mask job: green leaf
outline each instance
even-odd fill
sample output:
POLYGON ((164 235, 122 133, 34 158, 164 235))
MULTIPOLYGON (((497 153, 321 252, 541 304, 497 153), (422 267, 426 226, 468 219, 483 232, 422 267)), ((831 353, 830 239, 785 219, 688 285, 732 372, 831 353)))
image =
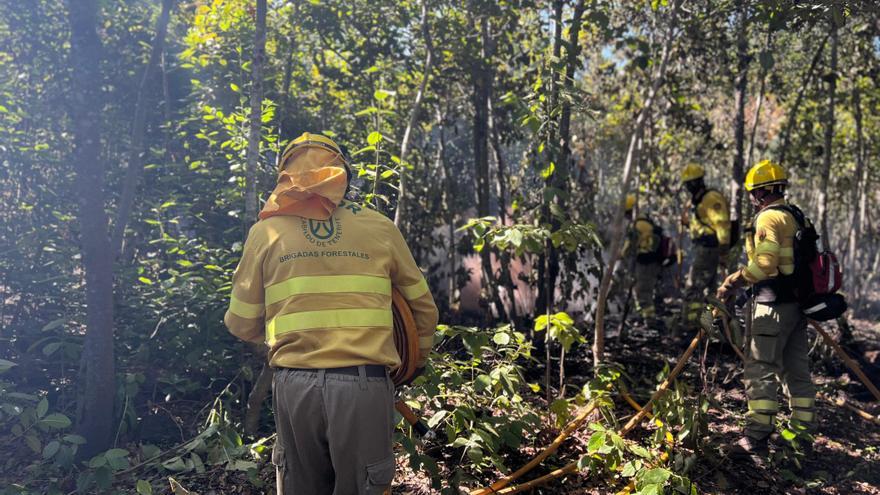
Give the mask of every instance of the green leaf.
POLYGON ((80 435, 72 434, 67 434, 62 439, 66 442, 77 445, 82 445, 86 443, 86 439, 80 435))
POLYGON ((782 430, 781 435, 786 441, 792 441, 797 435, 796 433, 786 428, 782 430))
POLYGON ((68 417, 63 414, 59 413, 54 413, 48 415, 41 420, 40 424, 49 428, 56 429, 63 429, 68 427, 71 425, 71 421, 68 417))
POLYGON ((44 326, 42 327, 41 332, 45 332, 48 331, 53 330, 61 326, 66 320, 65 318, 60 318, 50 322, 44 326))
POLYGON ((593 453, 597 452, 605 443, 605 432, 597 431, 592 434, 588 442, 588 452, 593 453))
POLYGON ((152 495, 153 491, 150 483, 144 480, 138 480, 136 484, 136 490, 139 495, 152 495))
POLYGON ((368 144, 372 146, 374 146, 380 142, 383 138, 382 134, 376 131, 373 131, 368 135, 367 140, 368 144))
POLYGON ((141 283, 149 285, 151 285, 154 283, 149 278, 141 276, 138 279, 141 283))
POLYGON ((655 468, 643 472, 639 478, 641 483, 650 484, 664 484, 668 480, 672 473, 668 470, 663 468, 655 468))
POLYGON ((93 469, 96 469, 106 465, 107 461, 106 457, 102 454, 101 454, 94 457, 89 461, 88 466, 93 469))
POLYGON ((374 98, 379 101, 385 101, 388 97, 396 95, 396 92, 382 89, 377 89, 374 93, 374 98))
POLYGON ((15 363, 4 359, 0 359, 0 372, 3 372, 7 371, 13 367, 18 365, 15 363))
POLYGON ((230 83, 230 87, 232 91, 236 92, 240 92, 240 88, 237 84, 233 83, 230 83))
POLYGON ((53 457, 58 451, 60 447, 60 443, 56 440, 53 440, 46 445, 43 449, 42 454, 43 459, 49 459, 53 457))
POLYGON ((109 450, 105 452, 105 455, 108 459, 113 458, 124 458, 128 457, 129 453, 126 449, 115 448, 109 450))
POLYGON ((50 356, 56 352, 61 346, 63 342, 52 342, 43 347, 42 352, 45 356, 50 356))
POLYGON ((42 419, 48 411, 49 404, 47 399, 43 398, 38 404, 36 409, 37 417, 42 419))
POLYGON ((177 456, 162 462, 162 467, 168 470, 177 472, 182 471, 186 469, 186 465, 182 458, 177 456))
POLYGON ((498 332, 493 335, 493 342, 498 345, 506 345, 510 343, 511 339, 510 335, 505 332, 498 332))
POLYGON ((479 392, 488 389, 492 386, 492 381, 489 375, 483 374, 478 375, 474 382, 474 386, 475 390, 479 392))
POLYGON ((42 445, 40 440, 37 436, 33 434, 28 434, 30 435, 25 436, 25 442, 32 451, 36 453, 41 453, 42 449, 42 445))
POLYGON ((553 174, 555 171, 555 164, 554 162, 550 162, 550 164, 545 168, 541 170, 541 177, 546 180, 550 178, 553 174))

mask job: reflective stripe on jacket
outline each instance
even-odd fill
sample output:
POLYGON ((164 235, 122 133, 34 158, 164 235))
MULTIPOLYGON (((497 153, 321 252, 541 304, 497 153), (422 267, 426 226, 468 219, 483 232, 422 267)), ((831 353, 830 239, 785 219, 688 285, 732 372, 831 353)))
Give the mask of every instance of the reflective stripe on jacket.
POLYGON ((424 364, 431 347, 439 315, 427 284, 398 229, 383 215, 350 202, 343 202, 328 220, 314 220, 292 215, 269 217, 255 224, 249 232, 239 265, 234 274, 230 305, 225 317, 226 324, 233 334, 247 341, 264 341, 270 346, 269 355, 270 364, 277 367, 325 368, 372 364, 395 367, 400 364, 392 336, 391 287, 398 288, 410 304, 420 337, 420 365, 424 364))

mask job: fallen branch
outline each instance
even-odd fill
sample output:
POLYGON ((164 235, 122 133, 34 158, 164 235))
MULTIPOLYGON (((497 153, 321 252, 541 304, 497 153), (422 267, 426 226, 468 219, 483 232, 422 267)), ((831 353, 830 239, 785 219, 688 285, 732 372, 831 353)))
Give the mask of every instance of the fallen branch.
POLYGON ((877 388, 864 373, 857 362, 853 360, 833 338, 826 332, 822 329, 818 322, 809 319, 810 325, 815 329, 832 348, 850 370, 854 372, 865 386, 879 402, 880 400, 880 392, 877 388))

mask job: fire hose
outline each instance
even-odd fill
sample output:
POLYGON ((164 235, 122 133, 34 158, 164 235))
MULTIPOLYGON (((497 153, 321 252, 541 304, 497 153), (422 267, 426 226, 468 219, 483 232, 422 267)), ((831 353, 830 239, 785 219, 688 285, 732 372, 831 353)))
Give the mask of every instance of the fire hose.
MULTIPOLYGON (((419 358, 419 349, 417 328, 410 308, 405 298, 397 289, 393 287, 392 295, 393 337, 395 345, 401 361, 400 366, 391 373, 391 378, 396 387, 409 382, 416 372, 419 358)), ((395 402, 395 408, 401 415, 423 439, 430 440, 436 437, 435 432, 426 426, 411 408, 402 399, 395 402)))

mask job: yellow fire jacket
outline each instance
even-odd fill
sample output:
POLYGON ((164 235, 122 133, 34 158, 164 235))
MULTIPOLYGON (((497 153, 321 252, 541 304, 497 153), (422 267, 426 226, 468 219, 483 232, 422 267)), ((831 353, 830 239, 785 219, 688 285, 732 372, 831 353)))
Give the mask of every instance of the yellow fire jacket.
MULTIPOLYGON (((798 229, 797 221, 790 213, 778 210, 765 210, 758 213, 753 230, 746 235, 746 248, 749 264, 741 270, 741 275, 749 284, 753 284, 776 277, 780 274, 791 275, 795 270, 794 251, 794 239, 798 229)), ((785 200, 779 200, 768 206, 785 204, 785 200)))
POLYGON ((622 256, 627 256, 630 252, 631 245, 635 244, 636 248, 635 254, 643 254, 652 253, 658 249, 657 245, 659 241, 654 232, 654 226, 645 216, 639 216, 634 222, 631 230, 625 242, 622 252, 622 256))
POLYGON ((233 276, 231 302, 224 320, 231 333, 244 340, 256 342, 265 340, 269 347, 269 363, 275 367, 326 368, 373 364, 396 368, 400 363, 392 335, 391 291, 393 286, 400 290, 410 304, 419 334, 420 366, 424 365, 433 342, 433 336, 438 320, 438 312, 427 284, 399 231, 393 223, 381 214, 344 200, 326 221, 291 215, 270 216, 256 223, 249 232, 239 264, 233 276))
POLYGON ((717 244, 726 249, 730 243, 731 226, 728 202, 720 192, 710 189, 704 193, 694 208, 690 221, 690 231, 691 239, 697 243, 710 241, 713 237, 717 239, 717 244))

